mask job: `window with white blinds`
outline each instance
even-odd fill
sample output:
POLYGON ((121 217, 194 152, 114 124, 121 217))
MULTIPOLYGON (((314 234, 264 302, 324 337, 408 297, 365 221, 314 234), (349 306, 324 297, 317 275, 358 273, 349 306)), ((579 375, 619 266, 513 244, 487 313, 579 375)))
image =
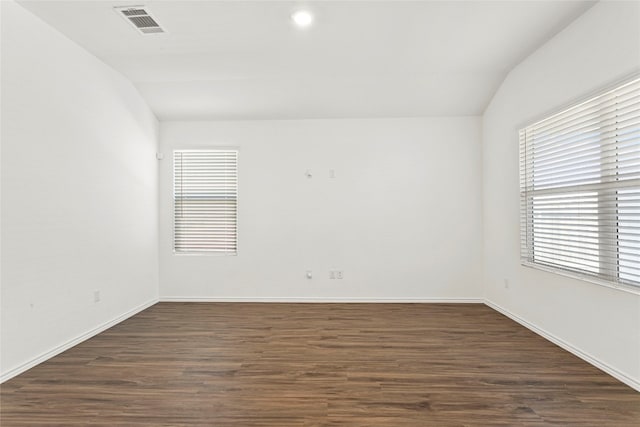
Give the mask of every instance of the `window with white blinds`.
POLYGON ((174 253, 209 253, 236 254, 237 248, 238 150, 217 149, 215 150, 186 150, 174 151, 174 253))
POLYGON ((640 290, 640 77, 520 130, 521 257, 523 264, 569 273, 622 287, 640 290))

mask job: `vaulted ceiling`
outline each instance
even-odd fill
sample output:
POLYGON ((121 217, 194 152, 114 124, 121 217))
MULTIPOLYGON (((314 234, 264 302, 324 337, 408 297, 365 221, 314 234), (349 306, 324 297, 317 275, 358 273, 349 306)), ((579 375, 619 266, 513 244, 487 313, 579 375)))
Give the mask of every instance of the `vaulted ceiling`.
POLYGON ((439 115, 480 115, 509 70, 592 5, 591 1, 325 1, 321 2, 261 1, 137 1, 21 1, 22 5, 130 79, 160 120, 254 119, 396 117, 439 115), (145 5, 166 30, 165 34, 141 35, 113 10, 114 6, 145 5), (307 29, 298 29, 291 23, 290 14, 301 7, 315 15, 315 23, 307 29))

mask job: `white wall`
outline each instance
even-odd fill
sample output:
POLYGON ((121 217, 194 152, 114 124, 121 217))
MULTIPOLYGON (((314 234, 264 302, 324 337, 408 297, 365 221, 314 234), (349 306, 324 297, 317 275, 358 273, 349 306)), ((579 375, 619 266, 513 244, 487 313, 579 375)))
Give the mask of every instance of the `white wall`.
POLYGON ((476 117, 458 118, 220 122, 162 122, 161 127, 161 151, 165 154, 160 173, 160 296, 167 298, 347 300, 352 299, 475 299, 481 294, 481 186, 480 119, 476 117), (172 248, 172 149, 213 147, 218 146, 239 146, 239 254, 233 257, 173 255, 172 248), (329 280, 328 273, 331 268, 344 270, 344 280, 329 280), (305 270, 313 270, 313 280, 305 279, 305 270), (329 178, 329 170, 334 168, 336 179, 329 178), (305 170, 312 171, 313 179, 306 178, 305 170))
POLYGON ((2 1, 2 177, 2 206, 1 373, 7 378, 75 339, 157 298, 158 286, 157 250, 157 121, 130 82, 15 3, 2 1), (101 290, 102 301, 94 304, 94 290, 101 290))
POLYGON ((494 303, 604 366, 628 383, 640 388, 640 296, 521 266, 519 259, 519 226, 518 129, 547 113, 628 75, 640 69, 640 2, 600 2, 515 68, 509 75, 486 110, 483 120, 483 136, 484 210, 485 298, 494 303), (507 290, 504 285, 504 278, 511 283, 507 290))

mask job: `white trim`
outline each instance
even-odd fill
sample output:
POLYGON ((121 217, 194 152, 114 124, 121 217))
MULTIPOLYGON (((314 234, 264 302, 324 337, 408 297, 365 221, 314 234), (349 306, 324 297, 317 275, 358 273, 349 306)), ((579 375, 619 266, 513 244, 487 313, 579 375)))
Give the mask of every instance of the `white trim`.
POLYGON ((594 366, 634 389, 640 393, 640 382, 629 376, 621 372, 615 368, 599 360, 595 357, 551 333, 516 315, 492 301, 485 299, 485 304, 489 307, 510 318, 530 330, 594 366))
POLYGON ((479 304, 484 302, 482 298, 389 298, 333 297, 203 297, 205 296, 194 297, 164 296, 160 298, 160 302, 238 302, 293 303, 474 303, 479 304))
POLYGON ((150 307, 158 302, 157 297, 124 313, 111 320, 104 323, 66 342, 61 344, 22 364, 4 373, 0 377, 0 384, 18 375, 55 356, 95 336, 134 315, 150 307))
POLYGON ((557 267, 548 266, 539 263, 521 260, 521 264, 523 267, 530 268, 551 273, 594 284, 612 289, 637 295, 640 295, 640 287, 625 284, 601 279, 595 276, 590 276, 584 273, 575 272, 565 269, 557 267))
POLYGON ((582 104, 591 99, 598 96, 611 91, 617 87, 628 83, 640 77, 640 69, 637 68, 630 73, 626 74, 608 82, 592 90, 585 94, 575 97, 568 102, 562 103, 542 114, 537 115, 516 127, 520 129, 536 124, 546 118, 554 116, 574 106, 582 104))

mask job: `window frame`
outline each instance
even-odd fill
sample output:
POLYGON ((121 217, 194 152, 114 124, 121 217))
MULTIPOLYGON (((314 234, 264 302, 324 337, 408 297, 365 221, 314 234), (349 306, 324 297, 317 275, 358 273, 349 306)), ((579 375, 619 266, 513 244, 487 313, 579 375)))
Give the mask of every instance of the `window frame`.
MULTIPOLYGON (((553 273, 557 275, 571 278, 634 294, 640 295, 640 285, 608 280, 598 275, 591 275, 585 272, 581 272, 561 267, 528 260, 525 256, 524 250, 528 247, 527 235, 528 229, 523 229, 522 216, 530 216, 533 212, 529 210, 526 195, 523 202, 522 184, 523 179, 527 187, 527 172, 522 177, 522 170, 528 170, 529 164, 525 162, 525 167, 522 166, 522 147, 520 141, 520 133, 523 132, 539 123, 561 114, 571 109, 634 81, 640 79, 640 73, 635 72, 622 79, 593 91, 576 99, 524 123, 517 127, 519 164, 519 214, 520 264, 525 267, 553 273), (527 210, 524 214, 522 209, 527 210)), ((604 221, 601 213, 602 205, 598 204, 598 222, 604 221)), ((616 252, 619 253, 619 244, 618 237, 615 237, 616 252)), ((616 260, 618 280, 620 276, 619 259, 616 260)), ((616 192, 624 190, 624 186, 616 188, 616 192)), ((605 234, 599 231, 599 239, 605 234)), ((603 246, 601 241, 597 247, 603 246)), ((530 254, 535 250, 532 247, 530 254)))

